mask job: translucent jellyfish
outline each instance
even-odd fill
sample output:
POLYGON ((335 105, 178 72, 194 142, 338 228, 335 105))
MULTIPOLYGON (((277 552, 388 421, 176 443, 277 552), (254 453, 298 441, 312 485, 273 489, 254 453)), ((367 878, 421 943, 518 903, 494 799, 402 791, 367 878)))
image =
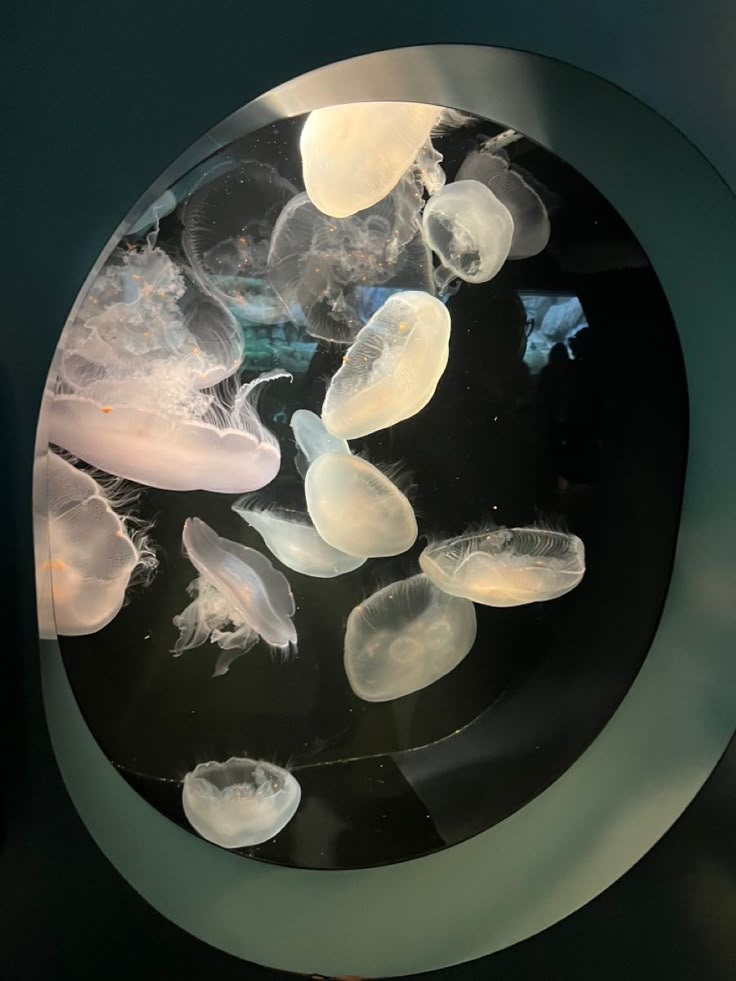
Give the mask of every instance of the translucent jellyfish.
POLYGON ((263 383, 292 376, 282 371, 266 372, 242 387, 211 393, 197 392, 165 369, 158 377, 155 373, 115 383, 105 380, 80 393, 62 388, 54 393, 47 392, 45 405, 50 441, 104 471, 149 486, 172 490, 206 490, 223 493, 241 493, 256 490, 271 482, 280 468, 280 449, 276 438, 262 423, 256 407, 263 383))
POLYGON ((365 563, 365 559, 348 555, 329 545, 318 535, 307 514, 291 510, 259 506, 255 501, 245 498, 234 503, 233 509, 248 524, 259 533, 270 550, 288 568, 305 575, 320 578, 331 578, 353 571, 365 563))
POLYGON ((380 702, 395 699, 429 686, 454 669, 472 649, 476 636, 476 617, 473 604, 468 600, 448 595, 436 587, 426 575, 417 575, 382 588, 354 609, 348 618, 344 649, 344 664, 349 684, 356 695, 365 701, 380 702))
POLYGON ((359 457, 328 453, 318 457, 308 469, 305 482, 305 492, 309 515, 319 535, 334 548, 353 556, 367 558, 400 554, 412 546, 418 534, 415 516, 409 500, 389 477, 366 460, 359 457))
POLYGON ((185 610, 174 618, 174 624, 181 632, 173 650, 176 655, 199 646, 209 639, 223 650, 215 669, 215 676, 226 673, 232 661, 253 647, 261 637, 272 649, 287 652, 296 646, 297 636, 292 620, 295 610, 294 599, 287 579, 258 551, 220 537, 202 519, 190 518, 185 521, 182 539, 185 552, 200 576, 191 583, 188 590, 194 599, 185 610))
POLYGON ((416 289, 434 293, 431 253, 422 236, 419 215, 423 203, 421 183, 410 175, 382 202, 347 219, 328 218, 319 211, 305 194, 296 195, 285 207, 274 228, 268 260, 269 279, 293 322, 304 327, 312 336, 339 343, 350 343, 364 321, 360 319, 366 292, 378 286, 396 289, 416 289))
POLYGON ((239 317, 256 324, 273 324, 287 321, 289 317, 278 297, 270 287, 266 277, 266 266, 271 235, 275 221, 290 198, 297 193, 297 189, 280 175, 272 166, 254 161, 247 161, 228 173, 194 191, 182 209, 183 234, 182 243, 187 258, 195 272, 206 288, 236 312, 239 317))
POLYGON ((420 567, 440 589, 454 596, 465 597, 481 604, 497 607, 507 607, 554 599, 565 594, 579 584, 585 572, 584 545, 580 538, 572 534, 533 527, 516 528, 492 528, 431 544, 420 554, 420 567))
POLYGON ((298 471, 304 480, 308 468, 318 456, 327 453, 350 455, 351 451, 346 440, 335 436, 329 433, 320 417, 309 410, 301 409, 293 412, 290 423, 297 446, 296 465, 298 471))
POLYGON ((467 282, 480 283, 490 280, 498 273, 508 256, 513 234, 513 220, 508 210, 487 186, 475 180, 463 180, 447 185, 430 198, 423 212, 423 224, 425 239, 443 263, 435 272, 435 280, 439 291, 444 290, 452 279, 457 277, 467 282))
POLYGON ((546 247, 550 236, 550 225, 546 207, 537 193, 517 171, 511 169, 508 156, 502 149, 491 153, 487 148, 470 153, 458 171, 456 181, 475 180, 487 186, 508 210, 512 217, 514 225, 513 235, 508 259, 520 259, 536 255, 546 247))
POLYGON ((442 112, 439 107, 403 102, 372 102, 331 106, 311 112, 302 129, 300 144, 305 188, 313 204, 326 215, 343 218, 370 207, 388 195, 408 170, 428 139, 442 112))
POLYGON ((200 764, 184 776, 182 802, 185 815, 192 826, 203 838, 223 848, 244 848, 260 844, 275 837, 293 817, 300 803, 301 788, 294 776, 286 770, 272 763, 233 757, 224 762, 211 762, 200 764))
POLYGON ((121 494, 119 488, 104 489, 91 475, 76 468, 64 458, 50 452, 45 460, 41 458, 35 466, 47 468, 47 513, 42 516, 37 562, 41 564, 37 577, 40 589, 39 610, 53 609, 54 624, 42 624, 42 636, 52 636, 54 629, 60 634, 70 636, 93 634, 112 621, 123 605, 127 589, 134 575, 150 574, 156 566, 156 558, 143 532, 131 532, 127 521, 113 509, 130 503, 130 495, 121 494), (50 589, 52 605, 47 602, 50 589))
POLYGON ((344 358, 342 366, 331 379, 322 409, 322 419, 327 430, 337 436, 349 439, 361 437, 393 425, 416 414, 428 403, 447 364, 449 351, 450 315, 441 301, 427 294, 418 292, 401 292, 391 296, 360 331, 344 358))

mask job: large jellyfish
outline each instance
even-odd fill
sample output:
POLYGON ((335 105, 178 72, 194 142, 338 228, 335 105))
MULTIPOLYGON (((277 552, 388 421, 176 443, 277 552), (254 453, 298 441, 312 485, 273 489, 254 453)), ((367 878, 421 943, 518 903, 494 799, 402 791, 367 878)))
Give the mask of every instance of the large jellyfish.
POLYGON ((413 509, 408 499, 390 478, 366 460, 359 457, 328 453, 318 457, 308 469, 305 482, 305 492, 309 515, 320 537, 335 548, 350 555, 364 558, 397 555, 409 549, 416 539, 418 531, 413 509))
POLYGON ((384 201, 347 219, 328 218, 319 211, 304 193, 294 197, 285 207, 274 228, 268 260, 269 279, 293 321, 302 326, 313 336, 338 343, 350 343, 363 323, 361 315, 371 288, 416 289, 434 293, 431 253, 422 236, 419 217, 423 202, 420 183, 409 174, 384 201))
POLYGON ((475 180, 462 180, 445 186, 429 199, 423 213, 423 227, 426 240, 443 264, 435 271, 435 281, 439 290, 443 291, 455 276, 469 283, 481 283, 490 280, 498 273, 508 256, 513 234, 513 220, 508 210, 487 186, 475 180))
POLYGON ((328 432, 321 418, 310 410, 300 409, 293 412, 290 423, 297 446, 297 452, 295 462, 298 471, 304 480, 308 468, 318 456, 327 453, 350 455, 351 451, 346 440, 335 436, 328 432))
POLYGON ((365 563, 365 558, 352 556, 342 552, 328 544, 318 534, 307 514, 301 512, 273 507, 259 506, 257 502, 244 498, 234 504, 233 509, 246 523, 259 533, 273 554, 287 567, 304 575, 320 578, 331 578, 353 571, 365 563))
POLYGON ((546 207, 537 193, 518 172, 510 168, 508 155, 502 150, 481 149, 468 155, 458 171, 456 181, 475 180, 487 186, 508 210, 513 220, 513 234, 508 259, 521 259, 536 255, 546 247, 550 236, 550 224, 546 207))
POLYGON ((35 467, 47 467, 47 511, 39 516, 37 556, 40 612, 53 611, 53 623, 41 623, 41 636, 53 636, 54 632, 69 636, 95 633, 112 621, 123 605, 127 588, 135 575, 150 574, 157 563, 144 532, 129 531, 128 522, 117 514, 113 507, 122 507, 131 498, 114 490, 106 491, 92 476, 50 451, 45 461, 41 457, 35 467))
POLYGON ((260 844, 275 837, 293 817, 300 803, 301 788, 294 776, 287 770, 269 762, 233 757, 224 762, 211 762, 200 764, 184 777, 182 799, 184 812, 192 827, 205 839, 224 848, 244 848, 260 844))
POLYGON ((454 669, 472 649, 476 635, 476 617, 473 604, 468 600, 448 595, 436 587, 426 575, 417 575, 382 588, 355 608, 348 617, 344 651, 344 663, 348 681, 355 694, 365 701, 380 702, 402 697, 432 684, 454 669))
POLYGON ((428 403, 447 364, 449 350, 450 316, 444 304, 436 298, 422 292, 401 292, 391 296, 360 331, 344 358, 342 366, 331 379, 322 410, 322 419, 328 431, 337 436, 349 439, 361 437, 393 425, 416 414, 428 403))
POLYGON ((428 139, 442 112, 438 106, 397 102, 371 102, 331 106, 311 112, 302 129, 300 144, 305 188, 313 204, 326 215, 343 218, 370 207, 390 193, 410 167, 428 139))
POLYGON ((271 234, 277 217, 297 189, 268 164, 248 160, 228 173, 194 191, 182 209, 183 234, 182 243, 186 256, 199 279, 211 292, 236 312, 239 317, 255 324, 273 324, 289 321, 289 314, 268 283, 266 270, 271 234))
POLYGON ((572 590, 582 580, 585 570, 584 545, 580 538, 572 534, 535 527, 496 528, 470 533, 427 546, 420 556, 420 567, 440 589, 454 596, 463 597, 488 606, 507 607, 554 599, 572 590))
POLYGON ((182 537, 185 552, 199 574, 188 589, 194 598, 187 608, 173 619, 180 633, 174 648, 175 655, 199 646, 208 638, 225 652, 216 663, 215 675, 224 674, 232 661, 255 645, 260 637, 273 649, 287 652, 296 646, 297 636, 292 620, 295 610, 293 595, 286 577, 274 568, 270 560, 257 551, 219 536, 200 518, 187 518, 182 537))
POLYGON ((205 490, 224 493, 243 493, 261 488, 274 479, 280 467, 280 450, 277 439, 262 423, 256 406, 263 384, 278 378, 292 378, 288 373, 278 370, 267 372, 237 389, 231 399, 217 391, 208 394, 191 389, 186 383, 172 384, 178 380, 166 368, 160 376, 154 373, 116 383, 105 380, 80 393, 63 389, 46 395, 50 441, 100 469, 138 483, 169 490, 205 490))

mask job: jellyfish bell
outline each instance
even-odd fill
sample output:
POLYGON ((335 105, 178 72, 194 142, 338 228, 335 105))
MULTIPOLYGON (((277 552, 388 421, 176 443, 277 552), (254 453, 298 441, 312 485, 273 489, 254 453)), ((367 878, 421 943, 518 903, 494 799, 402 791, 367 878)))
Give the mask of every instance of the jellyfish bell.
POLYGON ((446 367, 449 353, 450 316, 443 302, 428 294, 410 291, 392 295, 361 330, 343 360, 343 364, 330 381, 322 410, 322 419, 327 430, 335 436, 353 439, 384 429, 416 414, 429 402, 446 367))
POLYGON ((513 234, 513 220, 508 210, 487 186, 475 180, 461 180, 445 186, 429 199, 424 209, 422 218, 425 240, 440 259, 442 266, 434 273, 438 289, 443 290, 454 277, 470 283, 485 283, 497 274, 508 257, 513 234))
POLYGON ((456 181, 476 180, 488 187, 509 211, 514 223, 513 234, 508 259, 521 259, 537 255, 546 247, 550 236, 550 225, 547 209, 539 195, 522 176, 518 171, 511 169, 508 157, 503 150, 492 151, 481 149, 470 153, 459 168, 456 181))
POLYGON ((431 685, 454 669, 474 646, 477 627, 474 606, 469 600, 451 596, 437 588, 427 576, 420 574, 384 587, 353 609, 348 619, 344 647, 344 665, 349 684, 356 695, 365 701, 378 702, 396 699, 431 685))
MULTIPOLYGON (((264 384, 279 378, 292 378, 287 372, 273 370, 238 388, 231 400, 219 393, 207 397, 184 384, 179 386, 155 385, 147 375, 115 383, 104 381, 83 394, 63 389, 44 395, 50 441, 105 472, 149 486, 170 490, 207 490, 220 493, 243 493, 261 488, 275 478, 280 466, 279 442, 261 420, 256 406, 264 384)), ((165 372, 161 382, 172 381, 165 372)))
POLYGON ((300 803, 301 788, 295 777, 287 770, 272 763, 245 758, 232 758, 222 762, 201 763, 185 776, 183 783, 182 804, 186 818, 195 830, 205 839, 221 847, 230 849, 252 847, 274 838, 292 819, 300 803))
POLYGON ((351 451, 346 440, 333 435, 328 431, 320 417, 309 410, 299 409, 292 414, 290 424, 297 447, 296 466, 299 473, 304 480, 308 468, 318 456, 327 453, 350 455, 351 451))
POLYGON ((356 557, 366 558, 401 554, 412 546, 418 534, 417 524, 412 507, 408 499, 390 478, 366 460, 359 457, 328 453, 318 457, 308 469, 305 482, 305 491, 308 513, 320 537, 334 548, 356 557))
POLYGON ((300 512, 283 509, 259 507, 256 503, 244 497, 232 506, 234 511, 261 536, 272 553, 287 567, 304 575, 320 578, 332 578, 355 570, 364 564, 365 559, 348 555, 334 548, 321 538, 307 515, 300 512))
POLYGON ((454 596, 464 597, 481 604, 498 607, 508 607, 558 598, 576 587, 582 579, 585 571, 585 552, 582 540, 573 534, 534 527, 490 528, 428 545, 419 557, 420 568, 440 589, 454 596))

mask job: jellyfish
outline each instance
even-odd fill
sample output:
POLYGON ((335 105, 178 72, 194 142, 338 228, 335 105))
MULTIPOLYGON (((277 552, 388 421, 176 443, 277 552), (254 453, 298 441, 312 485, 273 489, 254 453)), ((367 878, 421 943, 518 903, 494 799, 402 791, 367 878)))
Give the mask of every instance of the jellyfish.
POLYGON ((327 453, 318 457, 308 469, 305 482, 305 492, 308 512, 317 532, 329 545, 352 556, 366 558, 400 554, 412 546, 418 534, 417 524, 411 504, 393 480, 365 459, 350 455, 327 453))
POLYGON ((200 518, 188 518, 184 525, 182 539, 185 553, 200 575, 188 587, 192 601, 186 609, 174 618, 174 624, 181 633, 174 647, 174 655, 199 646, 208 638, 223 650, 215 668, 215 676, 226 673, 232 661, 249 650, 262 638, 272 649, 287 653, 296 646, 297 636, 292 620, 295 610, 294 599, 287 579, 258 551, 220 537, 200 518))
POLYGON ((356 695, 365 701, 380 702, 399 698, 431 685, 454 669, 472 649, 477 631, 475 608, 469 600, 449 595, 436 587, 426 575, 419 574, 382 588, 352 610, 348 618, 344 649, 344 664, 349 684, 356 695))
POLYGON ((419 561, 421 569, 442 590, 453 596, 464 597, 480 604, 497 607, 507 607, 554 599, 570 591, 582 580, 585 570, 584 543, 574 534, 534 527, 504 528, 491 527, 428 545, 421 554, 419 561))
POLYGON ((331 578, 353 571, 365 563, 365 558, 352 556, 335 549, 321 538, 307 515, 301 512, 273 507, 264 508, 248 498, 242 498, 231 507, 250 526, 259 533, 270 550, 288 568, 304 575, 320 578, 331 578))
POLYGON ((302 130, 300 144, 305 188, 313 204, 326 215, 342 219, 370 207, 388 195, 412 165, 420 150, 429 138, 442 112, 441 108, 422 104, 395 102, 369 102, 332 106, 313 111, 308 117, 302 130))
POLYGON ((434 293, 431 253, 422 236, 419 215, 423 202, 420 183, 411 174, 383 201, 346 219, 328 218, 319 211, 304 193, 292 198, 282 212, 274 228, 268 259, 268 277, 293 322, 304 327, 312 336, 338 343, 350 343, 364 322, 361 318, 367 292, 379 286, 386 289, 416 289, 434 293))
POLYGON ((266 276, 266 265, 273 226, 279 214, 297 189, 270 165, 254 161, 246 161, 220 178, 195 190, 182 207, 182 244, 189 263, 204 286, 241 318, 255 324, 275 324, 289 321, 289 316, 278 296, 271 288, 266 276))
POLYGON ((42 636, 53 636, 55 632, 69 637, 97 632, 111 622, 123 606, 127 589, 135 577, 149 576, 156 567, 156 557, 143 530, 131 531, 130 520, 119 516, 115 509, 130 503, 130 497, 113 484, 107 490, 89 474, 78 469, 67 460, 50 451, 45 459, 40 459, 35 466, 47 468, 47 509, 41 517, 37 558, 37 577, 39 585, 39 611, 53 610, 53 623, 42 623, 42 636))
POLYGON ((290 423, 297 446, 297 452, 295 461, 298 472, 304 480, 308 468, 317 457, 325 453, 332 453, 350 455, 351 451, 346 440, 332 435, 326 428, 321 418, 310 410, 298 409, 292 415, 290 423))
POLYGON ((521 259, 536 255, 546 247, 550 236, 550 225, 546 207, 537 193, 517 171, 510 168, 509 158, 503 150, 490 151, 484 148, 469 154, 459 169, 456 181, 476 180, 487 186, 508 210, 513 220, 513 234, 508 259, 521 259))
POLYGON ((255 846, 275 837, 293 817, 300 803, 301 789, 296 779, 288 770, 266 761, 232 757, 224 762, 208 762, 197 765, 194 770, 186 774, 183 782, 182 803, 185 815, 192 826, 203 838, 223 848, 242 848, 255 846))
POLYGON ((513 221, 509 212, 488 187, 476 180, 463 180, 447 185, 430 198, 423 212, 423 227, 426 241, 443 263, 435 272, 437 288, 443 291, 455 276, 469 283, 481 283, 492 279, 499 271, 508 255, 513 233, 513 221))
POLYGON ((449 353, 450 315, 441 301, 427 294, 418 292, 401 292, 391 296, 360 331, 344 358, 342 366, 331 379, 322 410, 322 419, 327 430, 335 436, 351 439, 361 437, 393 425, 416 414, 429 402, 446 367, 449 353))
POLYGON ((45 399, 50 441, 104 471, 145 485, 170 490, 206 490, 222 493, 242 493, 259 489, 274 479, 280 467, 280 449, 276 438, 265 426, 258 415, 257 403, 264 384, 279 378, 292 378, 287 372, 276 370, 262 374, 249 383, 225 392, 205 393, 195 391, 164 368, 159 376, 153 373, 118 383, 103 381, 80 393, 63 389, 46 393, 45 399))

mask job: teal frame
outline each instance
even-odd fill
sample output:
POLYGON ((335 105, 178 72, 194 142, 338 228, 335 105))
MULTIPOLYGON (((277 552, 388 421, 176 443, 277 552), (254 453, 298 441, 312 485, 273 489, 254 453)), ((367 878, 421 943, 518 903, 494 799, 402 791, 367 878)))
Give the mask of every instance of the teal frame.
POLYGON ((439 103, 478 113, 518 129, 565 159, 595 184, 624 216, 650 257, 672 308, 684 354, 691 402, 689 463, 676 561, 664 613, 648 657, 616 715, 578 761, 546 791, 496 827, 441 853, 387 868, 325 873, 281 868, 248 861, 218 849, 175 826, 144 802, 113 770, 84 723, 69 686, 55 640, 41 644, 43 694, 54 751, 68 791, 82 819, 103 852, 140 895, 181 928, 236 956, 284 970, 379 977, 424 971, 482 956, 527 938, 587 903, 637 862, 690 803, 724 751, 736 723, 736 427, 728 420, 733 403, 736 332, 723 321, 736 267, 736 198, 705 159, 674 127, 630 95, 592 75, 547 58, 501 48, 443 45, 380 52, 334 64, 280 86, 219 124, 155 182, 107 245, 90 276, 103 263, 119 234, 168 185, 212 149, 271 120, 341 100, 398 99, 439 103))

